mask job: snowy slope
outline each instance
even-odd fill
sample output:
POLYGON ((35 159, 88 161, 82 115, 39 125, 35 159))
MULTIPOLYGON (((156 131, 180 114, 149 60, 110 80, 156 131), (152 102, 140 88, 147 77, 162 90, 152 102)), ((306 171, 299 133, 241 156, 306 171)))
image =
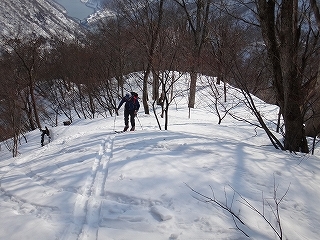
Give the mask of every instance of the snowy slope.
POLYGON ((57 36, 69 38, 79 35, 82 31, 78 23, 67 17, 64 8, 63 8, 52 0, 0 0, 0 34, 7 37, 22 37, 26 34, 33 34, 45 37, 57 36))
MULTIPOLYGON (((169 109, 169 131, 159 131, 153 115, 147 116, 140 112, 135 132, 115 134, 113 130, 120 130, 123 126, 123 114, 115 118, 88 120, 80 120, 69 126, 61 126, 53 128, 53 141, 44 147, 40 147, 40 133, 35 131, 28 134, 28 143, 22 143, 19 157, 12 159, 2 143, 0 158, 0 239, 154 239, 248 239, 244 234, 237 230, 230 215, 215 204, 205 203, 201 197, 192 191, 187 185, 207 196, 212 197, 229 206, 247 225, 240 227, 253 239, 278 239, 273 231, 261 217, 243 204, 244 201, 234 190, 256 208, 265 214, 266 219, 275 226, 276 222, 270 207, 275 208, 273 198, 275 192, 278 199, 284 196, 279 208, 282 224, 284 239, 318 239, 320 232, 320 212, 318 205, 320 194, 319 148, 314 156, 295 154, 274 150, 263 131, 245 123, 237 122, 231 118, 224 119, 221 125, 217 125, 217 117, 200 107, 192 111, 191 119, 187 119, 188 113, 184 99, 177 99, 176 104, 169 109)), ((260 110, 270 117, 276 117, 276 107, 262 104, 260 110)))

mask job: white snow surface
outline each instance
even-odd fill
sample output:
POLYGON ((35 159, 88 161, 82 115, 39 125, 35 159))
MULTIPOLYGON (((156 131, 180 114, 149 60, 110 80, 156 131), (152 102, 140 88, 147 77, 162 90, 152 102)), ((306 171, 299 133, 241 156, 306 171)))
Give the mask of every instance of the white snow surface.
MULTIPOLYGON (((216 116, 203 108, 192 109, 190 119, 185 102, 178 101, 169 109, 169 131, 160 131, 153 115, 146 115, 140 110, 136 124, 136 131, 117 134, 113 130, 121 130, 123 126, 123 112, 120 116, 88 120, 77 120, 70 125, 51 128, 53 135, 52 142, 40 148, 40 131, 34 131, 27 135, 28 143, 22 139, 18 157, 12 158, 2 143, 0 154, 0 239, 20 240, 25 239, 89 239, 109 240, 132 239, 150 239, 154 240, 173 239, 280 239, 266 222, 268 221, 279 231, 274 214, 276 209, 274 195, 280 201, 279 208, 283 239, 320 239, 320 211, 318 206, 320 197, 320 169, 319 148, 314 155, 295 154, 275 149, 270 143, 265 133, 260 129, 227 116, 218 126, 216 116), (236 223, 250 238, 236 228, 233 218, 227 211, 196 193, 192 189, 229 207, 245 224, 236 223), (254 211, 245 205, 246 201, 264 215, 266 221, 254 211)), ((276 106, 261 104, 265 114, 276 119, 276 106)))

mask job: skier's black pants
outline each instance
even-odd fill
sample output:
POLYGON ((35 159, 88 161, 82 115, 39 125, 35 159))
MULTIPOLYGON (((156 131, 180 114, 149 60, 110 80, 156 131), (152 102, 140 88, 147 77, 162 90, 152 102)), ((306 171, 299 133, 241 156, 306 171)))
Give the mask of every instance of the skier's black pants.
POLYGON ((124 114, 124 118, 125 126, 129 126, 129 117, 130 115, 130 119, 131 127, 135 127, 135 116, 134 111, 130 111, 125 109, 124 114))
POLYGON ((49 138, 49 134, 46 130, 42 130, 41 139, 41 145, 43 146, 44 141, 44 137, 46 134, 49 138))

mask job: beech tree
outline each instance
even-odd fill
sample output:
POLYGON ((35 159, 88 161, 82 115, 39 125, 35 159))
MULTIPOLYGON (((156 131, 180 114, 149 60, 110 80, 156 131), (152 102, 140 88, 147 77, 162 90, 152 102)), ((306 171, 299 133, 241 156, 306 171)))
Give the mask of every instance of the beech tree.
POLYGON ((320 35, 313 31, 313 27, 305 17, 309 14, 301 14, 301 10, 298 5, 299 0, 286 0, 278 1, 256 0, 257 11, 261 29, 269 60, 272 67, 273 83, 277 101, 283 117, 285 129, 284 144, 285 149, 291 151, 299 151, 307 153, 309 152, 303 125, 304 121, 303 108, 304 101, 307 94, 306 89, 312 78, 306 79, 304 75, 307 68, 307 57, 313 53, 309 50, 317 41, 320 35))
POLYGON ((4 54, 5 56, 0 59, 0 82, 2 87, 0 89, 0 124, 1 122, 0 131, 0 141, 4 141, 5 144, 8 150, 12 152, 12 156, 15 157, 18 155, 18 146, 20 134, 22 133, 25 121, 23 111, 23 105, 19 95, 19 86, 11 83, 16 81, 14 81, 14 67, 13 63, 9 59, 10 56, 8 54, 4 54))
POLYGON ((192 5, 189 1, 183 0, 173 0, 184 10, 188 26, 192 35, 192 41, 191 46, 192 50, 192 61, 189 72, 190 72, 190 84, 189 101, 188 105, 189 109, 189 118, 190 116, 190 108, 194 108, 195 103, 196 85, 199 69, 201 51, 206 40, 207 36, 209 15, 210 12, 211 0, 194 0, 192 3, 196 5, 196 8, 190 7, 192 5))
MULTIPOLYGON (((315 64, 314 68, 318 69, 315 79, 314 83, 309 87, 312 89, 308 96, 307 103, 308 101, 310 107, 307 112, 307 116, 305 126, 306 124, 305 131, 307 136, 313 137, 312 153, 313 155, 316 143, 316 139, 318 135, 319 137, 320 131, 320 101, 319 103, 320 95, 320 77, 319 73, 320 69, 320 65, 318 59, 315 59, 314 64, 315 62, 315 64)), ((310 0, 310 6, 313 13, 315 23, 316 23, 318 30, 319 32, 320 30, 320 11, 318 6, 320 4, 319 1, 317 6, 317 0, 310 0)))
POLYGON ((162 24, 163 10, 165 0, 154 1, 148 0, 121 0, 123 1, 115 0, 118 4, 119 13, 119 17, 123 17, 131 28, 131 33, 139 47, 142 49, 146 58, 144 62, 145 64, 144 68, 143 85, 143 90, 142 101, 144 108, 145 113, 149 115, 148 96, 148 82, 149 76, 152 70, 153 63, 156 49, 158 42, 158 38, 160 29, 162 24))
POLYGON ((20 92, 22 100, 25 102, 25 107, 28 116, 30 127, 33 130, 37 128, 41 128, 40 118, 38 111, 38 105, 35 93, 36 82, 40 76, 44 66, 43 55, 43 47, 45 43, 44 39, 40 37, 31 37, 24 40, 16 39, 7 39, 4 44, 6 48, 11 54, 11 56, 14 60, 13 64, 15 65, 15 78, 19 83, 21 87, 20 92))

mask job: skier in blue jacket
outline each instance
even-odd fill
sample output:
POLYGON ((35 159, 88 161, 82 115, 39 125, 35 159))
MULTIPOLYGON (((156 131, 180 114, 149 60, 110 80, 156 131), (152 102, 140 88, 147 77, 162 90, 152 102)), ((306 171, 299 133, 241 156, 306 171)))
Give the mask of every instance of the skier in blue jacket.
POLYGON ((128 93, 124 96, 119 104, 118 108, 116 109, 117 111, 118 112, 122 105, 125 103, 124 110, 124 118, 125 126, 123 130, 123 131, 127 131, 127 130, 129 127, 129 115, 130 117, 131 128, 130 131, 134 131, 135 129, 135 117, 140 107, 140 105, 138 99, 138 94, 137 94, 133 92, 131 93, 132 94, 128 93))

